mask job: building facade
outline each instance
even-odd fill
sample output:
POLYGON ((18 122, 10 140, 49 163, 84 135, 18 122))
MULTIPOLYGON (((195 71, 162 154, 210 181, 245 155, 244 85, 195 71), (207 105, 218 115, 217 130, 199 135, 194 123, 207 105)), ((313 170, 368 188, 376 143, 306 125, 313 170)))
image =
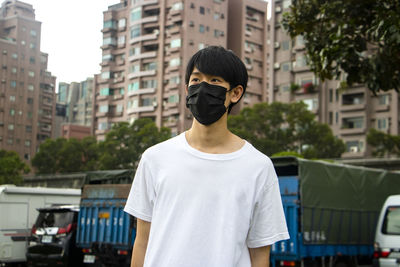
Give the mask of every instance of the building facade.
POLYGON ((381 93, 375 96, 363 84, 342 90, 340 85, 344 80, 342 76, 339 80, 330 80, 322 82, 310 71, 306 60, 303 36, 297 36, 293 41, 281 25, 282 14, 287 11, 291 4, 291 0, 274 0, 272 4, 271 17, 269 21, 268 42, 269 46, 268 53, 269 68, 268 73, 268 87, 269 101, 290 102, 302 101, 307 105, 308 109, 316 114, 318 121, 329 125, 336 136, 343 140, 346 145, 346 151, 341 157, 346 158, 363 158, 371 156, 371 149, 367 144, 366 137, 369 129, 374 128, 395 135, 399 135, 399 97, 396 91, 381 93))
POLYGON ((32 5, 14 0, 7 0, 2 3, 0 10, 0 49, 1 53, 0 88, 0 149, 15 150, 27 163, 36 152, 40 144, 46 139, 52 137, 53 125, 53 120, 55 112, 55 78, 47 69, 48 55, 40 51, 41 22, 35 20, 35 14, 32 5))
POLYGON ((232 48, 247 64, 251 77, 248 95, 243 102, 249 104, 266 99, 266 68, 262 59, 266 54, 264 50, 265 28, 267 24, 265 13, 267 8, 265 2, 253 0, 244 1, 234 0, 204 0, 200 2, 192 0, 130 0, 110 7, 104 13, 103 42, 102 49, 103 53, 101 73, 96 80, 95 101, 93 108, 95 115, 94 130, 98 140, 104 139, 106 133, 114 123, 125 121, 131 122, 138 118, 145 117, 153 119, 158 126, 169 127, 174 135, 178 134, 191 126, 192 116, 186 105, 186 95, 184 82, 185 68, 191 56, 200 49, 212 45, 227 47, 232 43, 232 48), (233 21, 240 20, 235 27, 228 29, 231 15, 233 21), (239 33, 229 39, 229 30, 239 33))

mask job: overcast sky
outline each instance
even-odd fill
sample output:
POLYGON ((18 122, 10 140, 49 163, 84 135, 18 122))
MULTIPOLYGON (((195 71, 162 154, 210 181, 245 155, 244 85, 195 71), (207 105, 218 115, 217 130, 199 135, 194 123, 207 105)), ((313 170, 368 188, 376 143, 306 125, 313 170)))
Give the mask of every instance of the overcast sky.
POLYGON ((103 26, 103 11, 107 10, 108 6, 119 3, 121 0, 20 0, 33 5, 35 10, 36 20, 42 22, 41 31, 41 51, 49 54, 48 69, 53 75, 57 77, 57 84, 60 82, 79 82, 100 72, 102 36, 101 30, 103 26))
POLYGON ((107 7, 120 2, 119 0, 20 0, 32 5, 35 10, 36 20, 42 22, 41 29, 41 51, 49 54, 48 69, 51 73, 57 77, 57 84, 60 82, 79 82, 100 72, 101 53, 102 37, 101 30, 103 26, 103 11, 107 10, 107 7))

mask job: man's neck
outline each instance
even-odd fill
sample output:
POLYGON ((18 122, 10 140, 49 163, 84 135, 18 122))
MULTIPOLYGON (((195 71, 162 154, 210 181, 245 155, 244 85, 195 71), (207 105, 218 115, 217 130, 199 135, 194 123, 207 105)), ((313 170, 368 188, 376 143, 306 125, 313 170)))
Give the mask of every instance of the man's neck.
POLYGON ((196 121, 194 121, 191 128, 186 133, 186 138, 190 146, 194 148, 203 152, 217 154, 226 153, 230 153, 235 151, 239 149, 245 142, 233 134, 228 130, 227 125, 226 118, 220 118, 222 119, 213 124, 208 126, 203 125, 196 121))

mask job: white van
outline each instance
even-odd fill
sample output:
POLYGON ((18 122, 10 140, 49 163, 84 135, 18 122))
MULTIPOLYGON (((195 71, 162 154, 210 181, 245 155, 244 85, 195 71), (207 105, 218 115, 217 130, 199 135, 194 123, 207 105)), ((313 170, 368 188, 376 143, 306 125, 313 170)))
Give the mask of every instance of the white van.
POLYGON ((400 267, 400 195, 394 195, 388 197, 383 206, 381 210, 377 226, 375 238, 374 249, 374 266, 384 267, 389 266, 400 267))
POLYGON ((49 207, 55 205, 68 204, 79 205, 80 200, 81 190, 79 189, 27 187, 19 187, 12 185, 0 185, 0 267, 2 263, 9 263, 26 262, 25 254, 28 243, 28 239, 31 235, 31 229, 38 215, 38 208, 49 207))

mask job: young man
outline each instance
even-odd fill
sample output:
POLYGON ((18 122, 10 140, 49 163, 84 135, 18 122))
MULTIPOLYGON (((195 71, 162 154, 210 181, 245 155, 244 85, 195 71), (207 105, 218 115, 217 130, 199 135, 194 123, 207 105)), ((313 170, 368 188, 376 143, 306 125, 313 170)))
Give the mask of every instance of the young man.
POLYGON ((247 267, 269 266, 270 245, 278 241, 289 238, 281 202, 278 181, 271 160, 244 140, 230 132, 227 127, 227 115, 233 105, 239 101, 245 92, 248 76, 243 62, 232 52, 221 47, 208 47, 196 53, 188 63, 185 80, 187 93, 186 104, 194 116, 192 127, 186 132, 150 148, 143 153, 126 206, 125 211, 137 218, 137 235, 134 246, 131 266, 164 267, 247 267))

